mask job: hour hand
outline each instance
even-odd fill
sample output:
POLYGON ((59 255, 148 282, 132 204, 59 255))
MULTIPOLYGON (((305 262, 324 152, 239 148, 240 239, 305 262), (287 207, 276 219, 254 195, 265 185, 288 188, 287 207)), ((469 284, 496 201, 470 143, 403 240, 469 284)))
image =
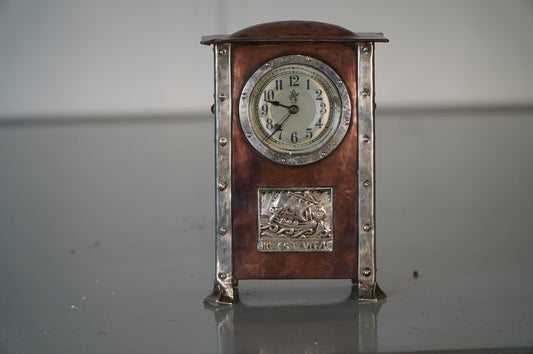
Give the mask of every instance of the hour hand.
POLYGON ((281 104, 279 101, 271 101, 265 100, 265 102, 272 104, 274 106, 279 106, 289 109, 292 107, 281 104))

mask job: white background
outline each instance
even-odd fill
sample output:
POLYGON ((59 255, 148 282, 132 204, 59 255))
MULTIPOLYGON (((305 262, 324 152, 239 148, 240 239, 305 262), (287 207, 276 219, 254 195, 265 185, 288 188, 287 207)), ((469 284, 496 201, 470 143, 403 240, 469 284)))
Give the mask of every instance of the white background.
POLYGON ((271 0, 265 1, 211 0, 181 1, 159 0, 152 1, 132 0, 0 0, 0 118, 76 116, 115 114, 123 115, 136 114, 207 112, 212 102, 213 80, 211 48, 199 44, 202 35, 232 33, 250 25, 279 20, 313 20, 337 24, 356 32, 382 32, 390 39, 390 43, 376 45, 376 82, 377 102, 381 108, 415 107, 528 105, 533 103, 533 1, 459 0, 435 1, 365 1, 271 0))

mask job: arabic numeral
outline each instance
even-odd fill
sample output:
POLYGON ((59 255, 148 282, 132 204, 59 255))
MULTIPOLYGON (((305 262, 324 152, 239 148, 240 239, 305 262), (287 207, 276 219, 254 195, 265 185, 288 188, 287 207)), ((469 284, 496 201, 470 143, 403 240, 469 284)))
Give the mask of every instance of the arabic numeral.
POLYGON ((268 118, 266 121, 266 128, 269 130, 273 129, 274 127, 272 119, 268 118))
POLYGON ((281 140, 282 138, 282 129, 280 128, 277 130, 279 131, 278 140, 281 140))
POLYGON ((311 139, 313 136, 312 128, 306 128, 306 134, 305 136, 307 139, 311 139))
POLYGON ((268 113, 268 106, 267 104, 263 104, 261 107, 261 114, 263 115, 267 115, 268 113))
POLYGON ((279 80, 275 80, 275 89, 278 90, 283 90, 282 83, 283 82, 282 79, 277 79, 279 80))
POLYGON ((320 96, 322 96, 322 90, 320 89, 316 89, 316 91, 315 92, 317 96, 316 95, 316 100, 321 100, 324 99, 320 96))
POLYGON ((325 103, 320 103, 320 112, 321 114, 325 114, 327 111, 327 107, 325 103))
POLYGON ((264 100, 267 101, 272 101, 274 98, 274 90, 270 89, 263 92, 264 96, 264 100))
POLYGON ((320 127, 318 128, 322 128, 323 124, 322 122, 322 118, 319 118, 317 122, 316 121, 315 126, 320 127))
POLYGON ((297 132, 292 132, 291 136, 290 137, 292 143, 294 144, 298 142, 297 132))
POLYGON ((291 88, 293 86, 299 86, 299 76, 297 75, 291 75, 289 78, 291 88))

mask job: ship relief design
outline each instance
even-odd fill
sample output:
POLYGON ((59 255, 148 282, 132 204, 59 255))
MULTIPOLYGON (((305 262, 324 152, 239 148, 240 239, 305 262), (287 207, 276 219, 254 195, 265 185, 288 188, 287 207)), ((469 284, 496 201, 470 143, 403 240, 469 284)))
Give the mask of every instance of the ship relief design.
POLYGON ((332 188, 326 187, 316 188, 258 188, 258 241, 257 248, 259 252, 333 252, 333 233, 332 229, 333 221, 332 205, 333 201, 332 188))

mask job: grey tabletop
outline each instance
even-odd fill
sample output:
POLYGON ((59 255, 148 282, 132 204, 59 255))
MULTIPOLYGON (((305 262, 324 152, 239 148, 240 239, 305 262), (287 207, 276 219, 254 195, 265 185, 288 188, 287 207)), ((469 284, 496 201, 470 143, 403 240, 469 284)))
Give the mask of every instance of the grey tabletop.
POLYGON ((239 287, 240 303, 232 307, 209 308, 202 300, 211 290, 214 273, 214 173, 213 118, 207 115, 135 117, 76 117, 72 119, 6 120, 0 122, 0 353, 315 353, 446 351, 533 352, 533 138, 533 109, 508 109, 493 110, 377 111, 376 131, 377 167, 377 278, 388 299, 381 304, 361 304, 350 299, 351 287, 349 280, 241 281, 239 287))

